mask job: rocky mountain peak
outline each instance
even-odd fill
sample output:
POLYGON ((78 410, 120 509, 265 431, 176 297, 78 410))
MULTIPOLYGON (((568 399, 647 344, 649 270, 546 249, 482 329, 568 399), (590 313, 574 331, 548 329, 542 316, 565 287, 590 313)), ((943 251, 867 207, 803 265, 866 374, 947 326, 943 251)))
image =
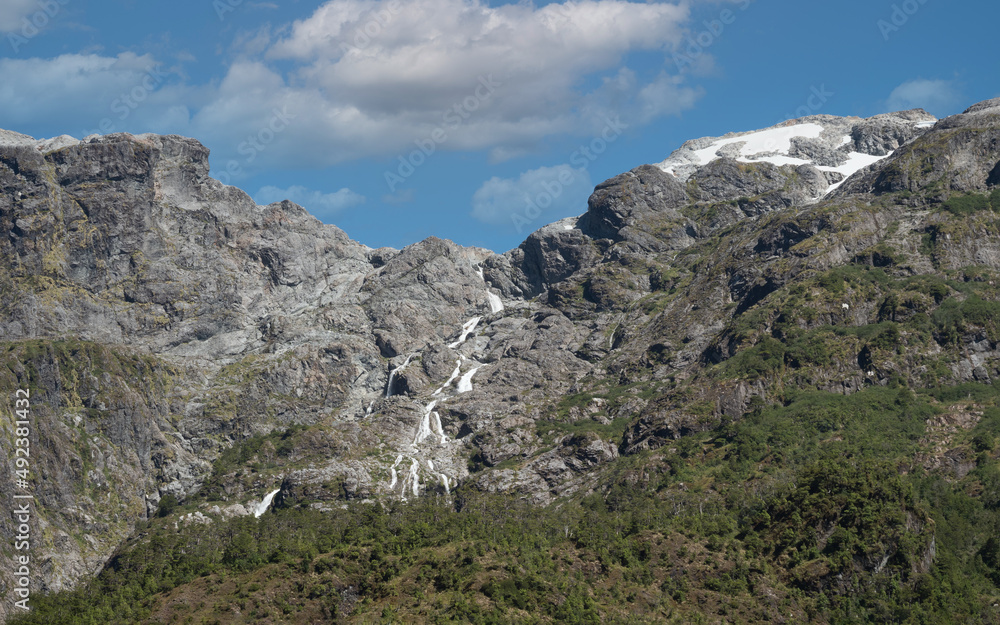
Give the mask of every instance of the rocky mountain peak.
POLYGON ((751 164, 769 163, 778 166, 802 167, 818 172, 827 182, 818 186, 816 198, 836 190, 844 180, 860 170, 879 161, 924 132, 938 120, 921 109, 907 111, 878 115, 867 119, 826 115, 816 115, 787 121, 761 130, 729 133, 721 137, 706 137, 688 141, 657 166, 685 182, 700 169, 722 159, 751 164))
POLYGON ((1000 98, 995 98, 975 104, 964 111, 962 115, 979 114, 992 114, 1000 110, 1000 98))

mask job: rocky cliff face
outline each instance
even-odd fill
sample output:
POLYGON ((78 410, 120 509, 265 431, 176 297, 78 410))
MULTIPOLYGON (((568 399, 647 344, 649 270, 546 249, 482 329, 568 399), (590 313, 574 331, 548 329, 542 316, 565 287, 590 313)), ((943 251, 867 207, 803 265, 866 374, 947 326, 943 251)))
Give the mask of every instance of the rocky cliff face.
MULTIPOLYGON (((205 506, 206 518, 250 513, 266 492, 280 488, 274 504, 332 508, 342 500, 447 495, 459 484, 523 495, 540 504, 593 489, 618 456, 663 447, 682 436, 740 417, 755 398, 768 398, 778 375, 716 374, 771 338, 845 322, 859 326, 933 311, 941 302, 914 287, 890 303, 880 287, 843 280, 828 289, 823 272, 847 263, 888 269, 894 278, 936 272, 976 280, 968 266, 1000 271, 1000 244, 989 223, 957 230, 937 206, 956 193, 986 192, 1000 183, 1000 102, 993 100, 938 123, 920 110, 862 119, 815 116, 762 131, 691 141, 658 166, 644 165, 598 185, 583 216, 544 227, 503 256, 433 238, 400 250, 367 248, 289 202, 258 206, 245 194, 208 177, 208 151, 193 139, 130 134, 39 142, 10 132, 0 136, 0 285, 1 388, 31 388, 35 406, 33 492, 38 500, 37 588, 63 589, 99 569, 136 522, 156 513, 161 497, 189 498, 209 485, 221 494, 223 505, 205 506), (256 435, 288 431, 295 445, 256 451, 273 456, 266 472, 212 464, 225 451, 256 435)), ((950 342, 904 335, 905 356, 856 342, 808 371, 809 386, 846 393, 898 377, 939 375, 935 353, 955 381, 997 376, 997 342, 973 323, 950 342)), ((0 494, 10 502, 13 465, 0 474, 0 494)), ((9 515, 0 515, 4 545, 14 535, 9 515)), ((11 423, 5 422, 4 453, 12 455, 11 423)))

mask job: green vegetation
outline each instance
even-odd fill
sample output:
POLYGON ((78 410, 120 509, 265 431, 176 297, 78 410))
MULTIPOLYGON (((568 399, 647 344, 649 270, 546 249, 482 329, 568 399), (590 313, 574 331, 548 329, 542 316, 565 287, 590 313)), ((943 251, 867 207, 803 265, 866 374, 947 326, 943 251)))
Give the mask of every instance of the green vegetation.
POLYGON ((274 459, 289 456, 295 447, 294 439, 295 435, 306 430, 306 426, 294 425, 282 431, 276 431, 266 435, 257 435, 245 440, 223 452, 214 465, 216 475, 221 475, 245 466, 258 471, 278 466, 274 459), (268 444, 273 451, 271 460, 267 459, 261 452, 268 444))
POLYGON ((279 467, 298 448, 297 437, 307 430, 306 426, 294 425, 286 429, 272 432, 266 435, 257 435, 236 444, 222 452, 214 465, 212 474, 201 489, 202 498, 212 501, 224 501, 227 482, 232 482, 234 473, 241 476, 245 473, 252 475, 279 467))
MULTIPOLYGON (((87 588, 37 598, 33 612, 12 622, 22 625, 38 623, 303 622, 336 619, 352 622, 587 623, 776 622, 894 622, 910 624, 987 622, 1000 595, 1000 552, 993 529, 1000 526, 1000 468, 993 451, 1000 429, 1000 392, 990 386, 972 384, 915 394, 904 387, 871 387, 852 395, 791 391, 777 405, 756 404, 744 418, 677 441, 676 448, 620 459, 597 492, 548 509, 463 487, 450 500, 425 498, 406 504, 351 504, 335 513, 322 513, 294 500, 258 519, 248 517, 216 522, 211 532, 198 525, 174 529, 171 515, 149 521, 87 588), (960 480, 913 462, 934 445, 926 439, 928 419, 973 406, 984 414, 975 427, 950 442, 976 459, 972 471, 960 480)), ((221 460, 223 467, 254 456, 238 448, 221 460)), ((589 396, 568 400, 569 407, 589 405, 589 396)))
POLYGON ((171 494, 167 494, 162 497, 158 505, 157 516, 162 518, 170 515, 176 510, 179 504, 175 496, 171 494))
POLYGON ((783 368, 787 351, 784 344, 770 337, 766 337, 754 347, 740 352, 726 362, 724 368, 725 375, 729 377, 757 379, 766 375, 778 372, 783 368))
POLYGON ((537 433, 547 445, 552 445, 555 439, 567 434, 574 436, 593 434, 608 440, 619 440, 631 422, 631 416, 610 420, 610 415, 614 414, 625 401, 637 397, 649 399, 657 395, 658 385, 650 383, 636 383, 623 385, 606 385, 589 392, 571 395, 561 398, 555 407, 551 418, 537 421, 537 433))
MULTIPOLYGON (((977 212, 991 210, 1000 210, 1000 203, 994 204, 992 201, 995 197, 978 194, 970 194, 966 195, 953 196, 947 200, 942 204, 942 208, 956 216, 961 216, 970 215, 977 212)), ((993 193, 1000 200, 1000 195, 993 193)))

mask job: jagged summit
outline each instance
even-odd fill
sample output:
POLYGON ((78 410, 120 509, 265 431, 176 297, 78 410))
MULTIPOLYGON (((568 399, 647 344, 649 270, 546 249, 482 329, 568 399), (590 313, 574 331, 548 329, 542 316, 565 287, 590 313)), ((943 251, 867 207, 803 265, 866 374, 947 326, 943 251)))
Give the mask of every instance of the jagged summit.
POLYGON ((1000 97, 986 100, 973 105, 964 111, 963 114, 970 114, 994 112, 1000 112, 1000 97))
POLYGON ((22 146, 35 147, 43 154, 67 147, 78 145, 81 141, 68 135, 63 135, 48 139, 39 140, 27 135, 11 131, 0 129, 0 147, 11 147, 22 146))
POLYGON ((727 158, 746 163, 770 163, 777 166, 811 167, 817 169, 828 182, 823 195, 836 189, 854 173, 887 157, 896 149, 932 127, 937 119, 920 108, 866 118, 817 115, 791 120, 760 130, 729 133, 721 137, 706 137, 688 141, 657 166, 685 182, 700 168, 722 158, 727 158))

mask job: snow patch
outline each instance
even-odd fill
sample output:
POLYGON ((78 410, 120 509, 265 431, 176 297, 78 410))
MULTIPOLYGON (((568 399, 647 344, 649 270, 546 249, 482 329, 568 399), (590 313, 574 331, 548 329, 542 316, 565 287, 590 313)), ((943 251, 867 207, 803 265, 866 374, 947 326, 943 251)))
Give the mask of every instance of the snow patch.
POLYGON ((54 138, 38 140, 30 136, 11 131, 0 129, 0 146, 5 147, 34 147, 41 153, 46 154, 63 148, 78 145, 81 141, 68 135, 62 135, 54 138))
POLYGON ((44 154, 48 154, 55 151, 68 147, 72 147, 82 143, 77 139, 68 135, 63 135, 50 139, 38 141, 36 145, 37 149, 44 154))
POLYGON ((843 180, 830 186, 826 193, 831 192, 843 184, 852 175, 868 166, 878 162, 892 155, 892 152, 882 156, 878 156, 855 152, 851 152, 846 163, 837 167, 819 166, 818 169, 822 171, 837 172, 844 176, 843 180))
MULTIPOLYGON (((792 139, 799 138, 820 139, 825 127, 817 123, 809 122, 738 134, 731 134, 721 138, 706 138, 687 143, 658 165, 663 171, 683 177, 690 174, 695 168, 704 166, 724 156, 746 163, 768 162, 778 166, 815 165, 812 161, 790 156, 792 139)), ((843 180, 828 187, 826 193, 836 190, 848 178, 859 171, 892 155, 877 156, 851 151, 846 162, 838 167, 816 166, 820 171, 841 173, 843 180)), ((852 134, 846 134, 841 139, 837 149, 848 149, 854 140, 852 134)), ((935 122, 916 122, 917 126, 923 128, 932 126, 935 122)))
POLYGON ((707 147, 692 152, 698 166, 705 165, 718 158, 718 152, 722 147, 736 143, 744 144, 739 150, 738 160, 745 162, 765 161, 777 164, 808 164, 809 161, 788 157, 787 153, 791 150, 791 140, 797 137, 818 138, 824 129, 820 124, 806 123, 792 126, 772 128, 716 141, 707 147), (772 155, 777 152, 780 156, 772 155))

